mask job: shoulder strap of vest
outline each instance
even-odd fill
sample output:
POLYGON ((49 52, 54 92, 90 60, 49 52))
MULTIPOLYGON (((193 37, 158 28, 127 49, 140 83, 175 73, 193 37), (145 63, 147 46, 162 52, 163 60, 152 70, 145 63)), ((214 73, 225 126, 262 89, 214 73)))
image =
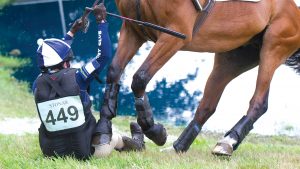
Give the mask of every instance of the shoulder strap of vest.
MULTIPOLYGON (((56 81, 50 80, 49 74, 43 74, 45 75, 41 77, 54 89, 54 90, 60 97, 67 96, 67 93, 59 86, 58 81, 56 81)), ((63 69, 61 73, 62 74, 68 70, 64 69, 63 69)))
POLYGON ((61 95, 61 97, 66 95, 65 91, 63 91, 60 87, 56 82, 57 81, 53 81, 49 79, 49 76, 45 75, 47 76, 42 76, 45 81, 56 91, 54 92, 57 92, 60 97, 61 95))

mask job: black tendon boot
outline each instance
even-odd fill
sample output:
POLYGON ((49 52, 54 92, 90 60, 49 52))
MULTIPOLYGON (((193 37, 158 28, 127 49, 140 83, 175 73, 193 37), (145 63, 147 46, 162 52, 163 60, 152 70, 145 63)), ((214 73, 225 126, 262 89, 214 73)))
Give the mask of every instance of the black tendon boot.
POLYGON ((194 120, 192 120, 189 124, 184 130, 177 140, 173 143, 173 146, 176 152, 180 153, 182 152, 186 152, 189 148, 192 143, 198 135, 200 133, 202 126, 194 120))
POLYGON ((98 145, 109 144, 111 140, 112 134, 112 124, 110 120, 103 118, 99 120, 95 129, 95 133, 96 133, 94 137, 93 138, 92 144, 94 145, 98 145))
POLYGON ((124 141, 124 146, 121 151, 141 151, 145 149, 144 136, 143 132, 140 126, 136 123, 132 122, 130 125, 130 127, 132 138, 131 138, 124 136, 122 137, 123 143, 124 141))
POLYGON ((145 135, 156 144, 160 146, 164 145, 167 139, 167 134, 165 129, 163 125, 159 124, 154 124, 153 115, 149 101, 147 95, 142 96, 144 97, 139 98, 135 98, 135 107, 138 114, 137 122, 141 127, 145 135))
POLYGON ((237 144, 234 144, 233 146, 233 150, 236 150, 240 144, 243 140, 253 128, 253 126, 254 122, 247 116, 243 116, 238 122, 230 131, 226 133, 224 137, 228 136, 228 135, 236 140, 237 140, 237 144))
POLYGON ((243 116, 231 130, 225 134, 223 140, 219 141, 216 145, 212 152, 212 154, 220 156, 231 156, 234 150, 236 150, 240 144, 246 136, 253 128, 253 124, 254 122, 247 116, 243 116))
POLYGON ((110 120, 116 116, 117 107, 118 95, 120 87, 120 85, 118 84, 112 83, 114 84, 107 84, 106 87, 105 91, 103 104, 101 108, 100 117, 105 117, 110 120))

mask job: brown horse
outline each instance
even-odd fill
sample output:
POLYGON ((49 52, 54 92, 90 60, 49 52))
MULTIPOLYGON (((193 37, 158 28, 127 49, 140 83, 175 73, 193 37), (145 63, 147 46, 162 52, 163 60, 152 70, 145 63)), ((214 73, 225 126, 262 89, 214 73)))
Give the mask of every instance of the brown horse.
MULTIPOLYGON (((152 111, 145 90, 148 83, 157 71, 179 50, 202 52, 211 52, 215 53, 214 67, 206 84, 203 97, 196 111, 194 118, 175 142, 173 146, 177 152, 185 152, 199 133, 204 124, 215 111, 224 89, 231 80, 248 70, 258 65, 259 69, 255 91, 251 99, 247 113, 217 144, 212 153, 219 155, 231 155, 253 127, 254 123, 267 111, 269 87, 275 70, 300 48, 300 12, 293 0, 262 0, 256 3, 250 2, 233 1, 225 2, 216 2, 209 15, 199 31, 193 37, 193 29, 198 13, 191 0, 115 0, 120 13, 124 16, 150 22, 186 34, 187 38, 183 40, 155 30, 147 28, 128 22, 124 22, 121 29, 118 48, 108 73, 106 90, 101 111, 101 120, 107 123, 107 130, 102 132, 103 137, 110 131, 110 121, 116 114, 119 87, 118 83, 125 67, 135 54, 142 44, 148 40, 153 40, 155 44, 145 61, 133 76, 132 88, 135 98, 135 105, 138 116, 137 121, 141 126, 145 135, 159 145, 163 145, 166 141, 166 132, 162 124, 155 124, 152 115, 152 111)), ((207 0, 200 0, 201 5, 207 0)))

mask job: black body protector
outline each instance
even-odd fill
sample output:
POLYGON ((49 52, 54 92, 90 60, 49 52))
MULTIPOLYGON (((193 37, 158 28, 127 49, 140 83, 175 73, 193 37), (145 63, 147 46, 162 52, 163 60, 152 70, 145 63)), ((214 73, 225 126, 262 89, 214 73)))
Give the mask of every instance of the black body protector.
MULTIPOLYGON (((80 92, 87 92, 85 91, 80 91, 79 85, 77 84, 75 76, 76 69, 67 68, 52 74, 45 73, 39 76, 36 82, 36 89, 34 92, 35 100, 41 122, 41 128, 45 128, 48 135, 54 135, 70 133, 75 132, 83 128, 88 121, 93 117, 90 110, 91 106, 91 101, 87 98, 81 98, 80 92), (85 104, 83 104, 82 99, 86 100, 85 104)), ((82 96, 89 96, 87 94, 82 96)))

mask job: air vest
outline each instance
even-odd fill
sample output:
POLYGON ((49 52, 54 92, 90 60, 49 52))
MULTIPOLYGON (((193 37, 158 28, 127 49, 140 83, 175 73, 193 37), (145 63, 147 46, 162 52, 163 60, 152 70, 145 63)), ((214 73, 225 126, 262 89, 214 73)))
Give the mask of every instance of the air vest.
POLYGON ((81 95, 79 86, 76 81, 75 73, 77 69, 66 68, 52 74, 44 73, 36 79, 36 88, 34 92, 35 100, 37 108, 41 122, 41 127, 46 128, 47 134, 52 135, 64 134, 78 131, 83 128, 88 120, 90 120, 92 116, 90 108, 91 108, 91 102, 88 98, 88 102, 83 103, 81 97, 86 97, 81 95))

